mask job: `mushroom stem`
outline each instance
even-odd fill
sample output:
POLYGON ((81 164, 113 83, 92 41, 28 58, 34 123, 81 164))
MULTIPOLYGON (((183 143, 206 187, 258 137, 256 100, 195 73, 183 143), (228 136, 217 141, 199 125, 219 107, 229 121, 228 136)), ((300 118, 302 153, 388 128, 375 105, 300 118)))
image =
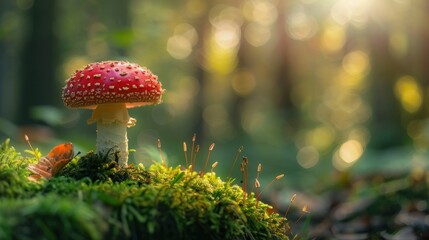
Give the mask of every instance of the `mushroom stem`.
POLYGON ((136 120, 129 116, 125 104, 103 104, 97 106, 88 122, 89 124, 95 122, 97 123, 97 138, 96 147, 98 153, 105 154, 111 151, 118 159, 118 165, 121 167, 127 167, 128 157, 128 147, 127 128, 134 126, 136 120))
POLYGON ((122 123, 106 123, 102 120, 97 120, 97 137, 96 146, 97 152, 105 154, 109 151, 115 154, 118 158, 118 165, 121 167, 127 167, 128 157, 128 146, 127 129, 127 125, 122 123))

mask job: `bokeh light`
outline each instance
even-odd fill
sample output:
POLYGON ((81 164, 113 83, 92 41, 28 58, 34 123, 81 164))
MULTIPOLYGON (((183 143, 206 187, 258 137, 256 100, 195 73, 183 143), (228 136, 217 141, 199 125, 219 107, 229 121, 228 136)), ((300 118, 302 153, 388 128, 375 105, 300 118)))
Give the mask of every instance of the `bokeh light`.
POLYGON ((355 140, 348 140, 341 145, 337 152, 336 151, 333 157, 333 164, 336 169, 342 171, 346 170, 350 167, 355 164, 357 160, 361 157, 364 151, 364 149, 362 145, 359 141, 355 140))
POLYGON ((328 52, 334 53, 342 49, 345 43, 346 37, 345 28, 337 24, 329 24, 323 32, 321 41, 322 49, 323 49, 328 52))
POLYGON ((349 53, 344 57, 343 62, 343 67, 344 71, 353 76, 363 76, 367 74, 369 66, 369 59, 367 55, 367 54, 362 51, 354 51, 349 53))
POLYGON ((243 5, 243 13, 244 17, 248 20, 256 23, 265 27, 269 27, 271 25, 277 20, 278 16, 277 8, 276 7, 274 3, 268 0, 249 0, 251 1, 246 1, 243 5))
POLYGON ((368 19, 368 15, 371 11, 370 10, 373 6, 372 7, 373 0, 340 0, 336 1, 331 10, 331 17, 338 23, 342 25, 349 23, 357 26, 361 26, 367 23, 368 19))
POLYGON ((246 96, 250 94, 255 90, 256 86, 256 80, 254 76, 251 72, 247 71, 243 71, 236 73, 233 77, 231 83, 233 89, 236 93, 237 95, 242 96, 246 96))
POLYGON ((319 154, 317 150, 313 147, 309 146, 307 146, 300 149, 297 154, 297 160, 300 166, 307 169, 307 168, 311 168, 315 166, 318 163, 319 159, 319 154))
POLYGON ((169 114, 173 117, 182 117, 187 114, 192 105, 195 100, 195 96, 197 95, 200 90, 200 86, 197 80, 190 76, 185 76, 178 79, 172 83, 172 87, 174 90, 169 92, 168 98, 163 99, 166 103, 169 114))
POLYGON ((251 23, 246 26, 244 33, 244 36, 247 41, 250 44, 255 47, 259 47, 262 46, 268 42, 271 38, 271 31, 268 27, 255 23, 251 23))
POLYGON ((166 49, 169 54, 173 57, 177 59, 183 59, 187 57, 192 53, 193 47, 197 44, 198 40, 198 36, 196 31, 194 27, 188 24, 183 23, 176 26, 174 31, 174 35, 168 39, 166 49))
POLYGON ((291 38, 297 40, 307 40, 314 36, 318 31, 319 25, 318 27, 318 23, 314 17, 305 13, 301 11, 296 11, 298 12, 294 12, 288 17, 287 22, 287 30, 291 38))
POLYGON ((423 99, 422 95, 422 91, 420 87, 415 78, 411 76, 403 76, 396 81, 394 90, 396 96, 400 102, 405 111, 411 113, 415 113, 421 107, 423 99))
POLYGON ((409 41, 408 36, 401 31, 397 30, 396 31, 392 31, 389 36, 389 44, 390 50, 395 57, 399 58, 403 58, 407 54, 409 47, 409 41))

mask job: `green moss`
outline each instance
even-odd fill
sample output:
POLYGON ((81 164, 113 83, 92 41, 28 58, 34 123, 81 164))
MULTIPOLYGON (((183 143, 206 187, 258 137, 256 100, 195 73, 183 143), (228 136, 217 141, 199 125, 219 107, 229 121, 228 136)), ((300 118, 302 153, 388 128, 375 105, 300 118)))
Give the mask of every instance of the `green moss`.
POLYGON ((256 200, 251 193, 244 201, 242 189, 231 181, 223 181, 213 173, 208 173, 202 176, 190 171, 155 164, 146 169, 141 165, 124 169, 120 169, 105 157, 91 153, 74 160, 55 177, 49 180, 42 180, 40 184, 33 184, 27 178, 29 173, 26 169, 29 160, 20 156, 16 151, 5 143, 0 154, 14 156, 10 158, 0 157, 0 175, 15 170, 16 176, 7 180, 13 194, 0 192, 0 239, 56 239, 59 235, 63 239, 181 239, 288 239, 284 233, 287 226, 287 220, 277 214, 268 214, 269 205, 260 202, 256 208, 256 200))
POLYGON ((71 198, 65 198, 55 194, 48 194, 50 195, 39 196, 29 199, 14 200, 10 199, 2 200, 0 206, 0 239, 55 239, 59 238, 64 239, 101 239, 108 226, 107 221, 96 211, 89 205, 81 201, 76 201, 71 198))
POLYGON ((114 160, 116 156, 114 153, 101 154, 97 154, 93 152, 88 153, 80 158, 76 158, 63 168, 58 174, 60 176, 64 176, 73 178, 79 180, 84 178, 88 178, 93 181, 105 181, 110 180, 114 182, 121 182, 127 180, 133 180, 140 183, 149 183, 150 179, 150 174, 146 171, 140 167, 119 168, 117 163, 118 162, 114 160))
POLYGON ((34 161, 34 159, 26 159, 16 152, 14 148, 10 146, 10 142, 11 141, 7 140, 0 145, 0 198, 6 197, 7 198, 24 198, 33 195, 40 187, 39 185, 27 180, 29 173, 27 169, 28 163, 34 161))

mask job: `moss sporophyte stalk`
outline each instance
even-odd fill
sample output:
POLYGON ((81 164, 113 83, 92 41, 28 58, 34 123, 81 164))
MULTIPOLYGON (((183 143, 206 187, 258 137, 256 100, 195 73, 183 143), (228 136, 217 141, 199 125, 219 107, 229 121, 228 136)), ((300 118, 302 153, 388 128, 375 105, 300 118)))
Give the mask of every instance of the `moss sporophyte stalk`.
POLYGON ((117 157, 113 151, 103 154, 91 152, 82 156, 76 156, 54 176, 48 179, 41 178, 36 182, 27 178, 32 174, 27 168, 31 164, 37 163, 42 154, 36 149, 30 152, 35 154, 19 154, 6 139, 0 146, 0 239, 42 239, 46 238, 79 239, 199 239, 203 236, 209 239, 288 239, 296 237, 291 234, 287 219, 276 213, 271 213, 272 207, 258 200, 253 192, 246 192, 231 179, 224 181, 218 177, 214 171, 201 174, 195 169, 191 171, 192 165, 187 168, 171 167, 157 163, 147 167, 140 164, 124 168, 119 166, 117 157))

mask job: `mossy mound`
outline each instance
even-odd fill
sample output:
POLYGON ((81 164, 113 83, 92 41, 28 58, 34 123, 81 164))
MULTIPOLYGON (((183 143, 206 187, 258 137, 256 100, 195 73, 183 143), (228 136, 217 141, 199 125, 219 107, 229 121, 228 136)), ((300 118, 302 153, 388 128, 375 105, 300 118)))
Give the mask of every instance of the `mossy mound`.
MULTIPOLYGON (((64 176, 73 178, 79 180, 87 178, 94 182, 99 181, 103 182, 105 181, 122 182, 128 180, 132 180, 141 184, 146 184, 150 182, 150 174, 142 167, 135 167, 131 166, 127 168, 119 168, 116 158, 109 157, 109 153, 104 155, 90 152, 80 158, 75 158, 58 173, 59 176, 64 176)), ((115 152, 111 154, 115 157, 115 152)))
POLYGON ((257 207, 253 193, 245 198, 241 188, 230 181, 223 181, 213 173, 207 173, 201 176, 195 172, 155 164, 146 169, 141 165, 119 170, 116 165, 104 157, 92 153, 74 160, 55 177, 35 183, 27 179, 29 173, 26 167, 37 159, 24 158, 11 147, 7 141, 0 146, 0 239, 180 239, 289 239, 285 233, 288 228, 286 219, 276 214, 268 214, 269 205, 260 202, 257 207), (88 170, 88 163, 92 169, 97 169, 97 174, 88 170))

